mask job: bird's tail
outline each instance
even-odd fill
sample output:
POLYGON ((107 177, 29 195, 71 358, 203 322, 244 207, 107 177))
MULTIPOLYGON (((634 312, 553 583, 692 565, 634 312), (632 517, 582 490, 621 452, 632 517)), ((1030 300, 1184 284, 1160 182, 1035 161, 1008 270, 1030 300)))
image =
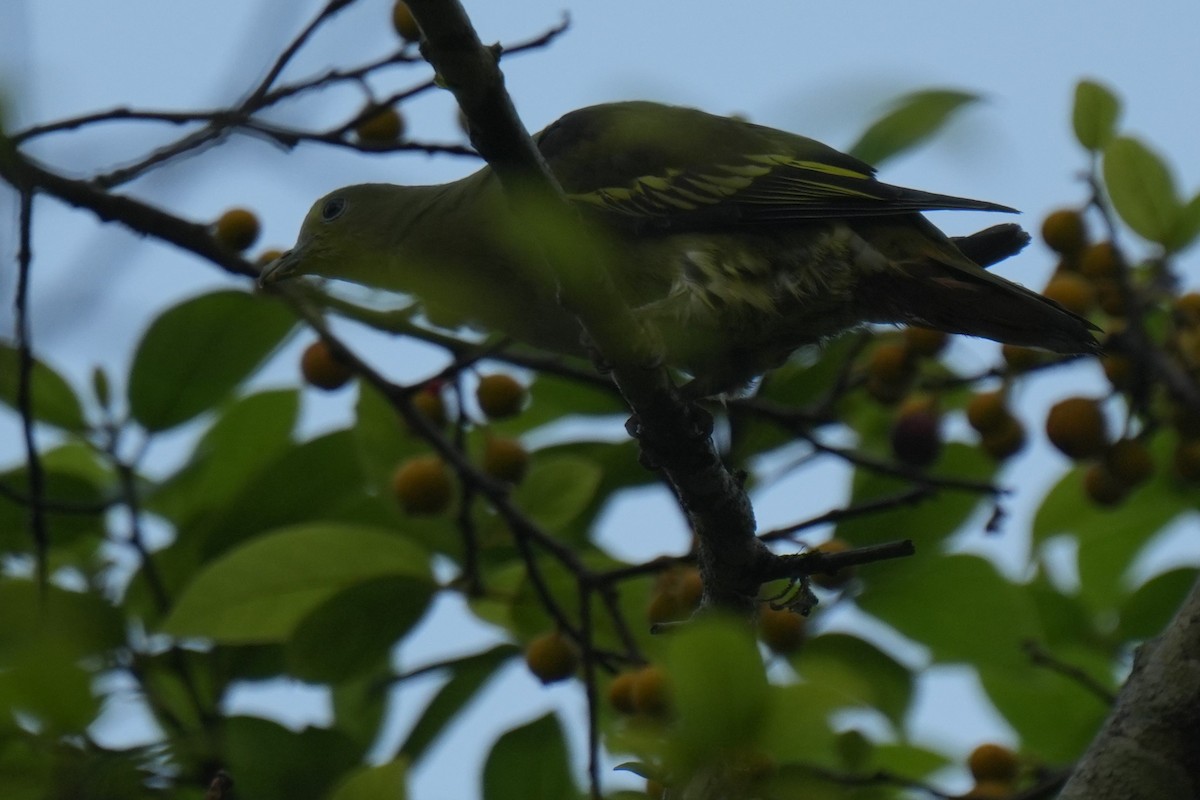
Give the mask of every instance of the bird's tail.
POLYGON ((926 238, 918 248, 909 248, 907 257, 895 264, 900 268, 876 273, 862 289, 870 296, 868 302, 881 322, 901 322, 986 338, 1009 344, 1039 348, 1066 354, 1099 352, 1100 346, 1092 333, 1100 328, 1055 302, 981 268, 1018 251, 1028 239, 1017 227, 998 226, 951 242, 926 238))

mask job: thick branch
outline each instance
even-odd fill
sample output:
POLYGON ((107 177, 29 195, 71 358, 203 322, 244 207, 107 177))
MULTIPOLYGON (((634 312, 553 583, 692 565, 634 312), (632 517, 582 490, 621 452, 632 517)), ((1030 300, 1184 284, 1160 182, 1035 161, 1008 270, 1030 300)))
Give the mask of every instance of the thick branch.
MULTIPOLYGON (((640 327, 618 295, 601 263, 592 268, 559 275, 562 304, 578 316, 589 337, 611 366, 611 376, 635 414, 636 424, 632 429, 656 466, 663 471, 687 512, 699 542, 699 559, 705 582, 706 601, 753 614, 762 562, 775 558, 755 536, 754 514, 743 488, 721 462, 711 441, 708 417, 683 400, 652 352, 651 337, 634 335, 640 327)), ((532 194, 546 207, 556 204, 565 217, 570 214, 558 186, 521 123, 505 91, 496 49, 483 47, 461 6, 452 0, 410 0, 425 37, 421 50, 456 97, 471 123, 471 142, 497 172, 509 194, 526 202, 532 194)))
POLYGON ((1146 642, 1136 655, 1133 671, 1119 695, 1117 703, 1099 735, 1093 741, 1061 795, 1059 800, 1193 800, 1200 795, 1200 582, 1196 584, 1166 630, 1159 638, 1146 642))

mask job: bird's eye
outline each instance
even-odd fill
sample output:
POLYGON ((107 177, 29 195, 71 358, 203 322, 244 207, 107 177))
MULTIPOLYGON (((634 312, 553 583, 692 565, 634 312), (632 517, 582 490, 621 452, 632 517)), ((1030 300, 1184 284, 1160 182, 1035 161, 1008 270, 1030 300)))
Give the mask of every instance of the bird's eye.
POLYGON ((324 221, 329 222, 334 220, 341 216, 346 207, 346 201, 340 197, 328 199, 322 208, 321 214, 324 221))

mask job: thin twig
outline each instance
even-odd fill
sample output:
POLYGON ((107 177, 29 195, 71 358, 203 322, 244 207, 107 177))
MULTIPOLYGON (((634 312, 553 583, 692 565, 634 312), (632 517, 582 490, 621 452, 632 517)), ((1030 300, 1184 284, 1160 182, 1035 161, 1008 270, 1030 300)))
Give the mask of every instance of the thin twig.
POLYGON ((833 524, 863 516, 867 516, 900 507, 917 504, 929 498, 935 493, 932 487, 921 485, 901 492, 849 507, 831 510, 806 520, 760 534, 760 539, 766 543, 784 539, 792 540, 799 531, 826 524, 833 524))
POLYGON ((1026 654, 1034 665, 1041 666, 1068 678, 1110 706, 1115 703, 1117 698, 1116 694, 1101 682, 1081 668, 1063 661, 1046 649, 1037 641, 1031 639, 1023 642, 1022 647, 1026 654))
POLYGON ((599 713, 596 680, 596 660, 594 650, 594 631, 591 606, 592 598, 591 588, 584 582, 580 582, 578 588, 580 612, 580 643, 587 711, 588 741, 588 763, 587 770, 591 800, 600 800, 602 793, 599 771, 600 753, 599 713))
POLYGON ((18 356, 17 406, 21 416, 28 477, 28 525, 34 548, 37 580, 43 599, 48 588, 48 552, 50 543, 44 508, 45 476, 34 434, 35 420, 32 384, 34 364, 28 308, 32 260, 32 233, 33 195, 30 189, 24 187, 20 193, 18 261, 18 280, 15 299, 16 333, 18 356))

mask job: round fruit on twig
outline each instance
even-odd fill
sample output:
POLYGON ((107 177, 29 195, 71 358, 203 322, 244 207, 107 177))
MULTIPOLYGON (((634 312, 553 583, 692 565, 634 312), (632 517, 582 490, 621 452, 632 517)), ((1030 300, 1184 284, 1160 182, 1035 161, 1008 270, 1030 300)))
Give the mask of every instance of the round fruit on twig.
POLYGON ((301 373, 305 381, 315 387, 328 391, 336 390, 347 384, 353 376, 351 367, 338 359, 324 341, 319 340, 309 345, 302 354, 300 364, 301 373))
POLYGON ((435 515, 444 512, 450 505, 454 495, 453 479, 443 460, 434 454, 411 458, 400 465, 393 475, 392 482, 393 491, 403 510, 410 515, 435 515))
POLYGON ((531 672, 544 684, 565 680, 574 674, 579 664, 579 655, 573 643, 561 631, 553 631, 541 635, 531 641, 526 648, 524 656, 527 665, 531 672))

